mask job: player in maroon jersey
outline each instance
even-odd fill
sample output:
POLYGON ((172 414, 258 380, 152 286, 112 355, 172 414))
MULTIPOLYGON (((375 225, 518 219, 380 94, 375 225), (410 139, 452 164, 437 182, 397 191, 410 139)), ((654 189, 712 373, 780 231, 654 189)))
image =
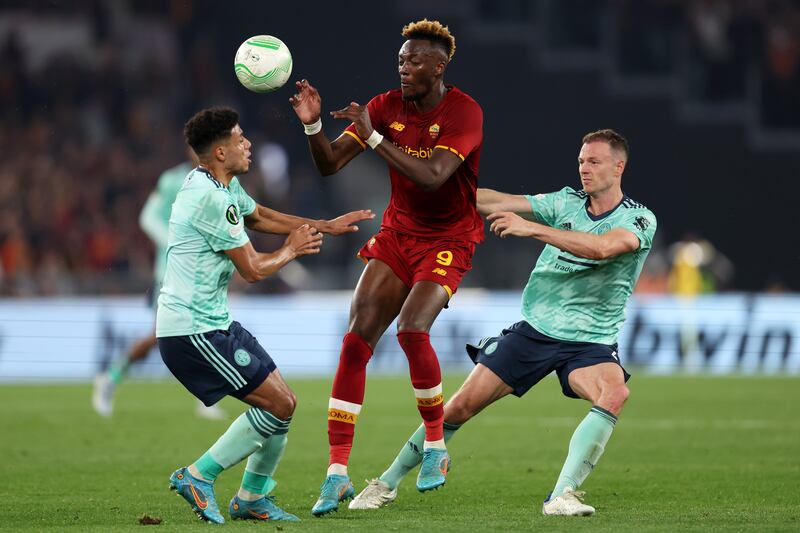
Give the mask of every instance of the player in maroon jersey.
POLYGON ((475 245, 483 239, 483 223, 476 209, 477 176, 482 142, 482 109, 471 97, 443 81, 443 75, 455 49, 455 41, 448 28, 427 19, 406 25, 401 34, 407 39, 399 51, 400 88, 378 95, 365 106, 354 102, 330 115, 352 122, 336 140, 330 141, 321 129, 321 97, 305 79, 296 83, 297 93, 289 100, 304 125, 315 164, 323 175, 333 174, 369 147, 388 163, 392 194, 379 231, 358 253, 367 263, 355 291, 351 306, 348 332, 344 337, 328 410, 330 457, 328 473, 312 513, 319 516, 338 509, 339 502, 352 497, 355 492, 346 471, 357 419, 364 397, 367 364, 378 341, 393 320, 397 317, 398 340, 408 359, 412 384, 425 428, 423 459, 416 487, 423 492, 443 485, 450 461, 443 440, 443 401, 440 366, 429 339, 429 329, 470 268, 475 245))

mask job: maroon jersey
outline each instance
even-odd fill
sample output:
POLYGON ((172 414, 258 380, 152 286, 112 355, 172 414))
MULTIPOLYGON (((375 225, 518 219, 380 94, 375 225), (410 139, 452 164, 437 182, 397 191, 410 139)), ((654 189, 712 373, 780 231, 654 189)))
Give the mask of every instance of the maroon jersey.
MULTIPOLYGON (((436 149, 450 150, 464 161, 437 191, 425 191, 393 167, 389 166, 392 190, 389 204, 383 215, 382 228, 419 237, 452 237, 479 243, 483 238, 483 222, 476 209, 477 180, 482 140, 483 115, 481 107, 469 96, 453 86, 447 86, 448 91, 437 107, 426 113, 419 113, 413 102, 402 101, 400 89, 396 89, 374 97, 367 105, 373 128, 407 154, 422 159, 430 158, 436 149)), ((352 123, 344 132, 354 138, 366 149, 366 145, 355 132, 355 128, 352 123)))

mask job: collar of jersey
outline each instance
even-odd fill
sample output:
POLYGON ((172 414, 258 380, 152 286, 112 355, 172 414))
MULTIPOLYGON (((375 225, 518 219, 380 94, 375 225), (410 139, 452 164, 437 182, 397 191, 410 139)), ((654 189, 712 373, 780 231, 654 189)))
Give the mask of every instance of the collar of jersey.
POLYGON ((208 179, 214 183, 216 187, 226 189, 228 188, 220 182, 205 168, 201 166, 199 166, 194 169, 197 172, 203 173, 208 179))
POLYGON ((609 210, 605 212, 598 215, 592 215, 589 210, 590 202, 590 198, 587 197, 585 205, 586 215, 593 221, 598 221, 603 219, 610 215, 619 208, 622 204, 628 197, 623 194, 623 198, 616 206, 609 210))

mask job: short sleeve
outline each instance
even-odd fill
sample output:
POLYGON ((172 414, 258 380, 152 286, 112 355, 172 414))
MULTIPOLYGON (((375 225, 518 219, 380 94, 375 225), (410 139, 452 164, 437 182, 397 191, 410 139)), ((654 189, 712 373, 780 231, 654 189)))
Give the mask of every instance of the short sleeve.
POLYGON ((256 208, 256 202, 247 193, 241 185, 237 177, 236 179, 232 180, 229 189, 236 199, 242 216, 247 216, 253 213, 256 208))
MULTIPOLYGON (((374 97, 368 102, 367 107, 371 122, 373 127, 378 133, 385 134, 385 124, 383 118, 383 111, 384 107, 383 103, 386 97, 386 94, 382 94, 374 97)), ((355 125, 352 122, 342 133, 353 137, 361 146, 362 150, 366 150, 367 146, 365 141, 356 133, 355 125)))
POLYGON ((435 148, 446 149, 457 155, 463 160, 472 152, 481 145, 483 138, 483 115, 482 110, 478 104, 471 100, 464 100, 462 104, 449 113, 441 127, 441 134, 437 141, 435 148))
POLYGON ((240 247, 247 243, 249 239, 244 229, 243 217, 238 207, 229 193, 221 189, 208 191, 199 203, 197 210, 192 219, 192 224, 203 236, 215 252, 228 250, 240 247))
POLYGON ((635 209, 624 219, 623 223, 619 226, 635 234, 638 238, 640 242, 639 250, 650 250, 657 225, 657 221, 655 216, 649 209, 635 209))
POLYGON ((555 226, 559 213, 566 206, 567 196, 572 189, 568 187, 556 192, 545 193, 534 195, 525 195, 531 206, 535 218, 540 222, 549 226, 555 226))

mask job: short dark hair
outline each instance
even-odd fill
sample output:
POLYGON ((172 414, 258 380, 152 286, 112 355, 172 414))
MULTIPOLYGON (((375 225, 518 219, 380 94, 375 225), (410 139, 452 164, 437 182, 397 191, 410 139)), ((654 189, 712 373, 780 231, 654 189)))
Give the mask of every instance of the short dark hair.
POLYGON ((417 39, 428 40, 435 44, 440 46, 446 54, 449 61, 453 57, 455 50, 455 38, 450 32, 448 27, 435 20, 422 19, 422 20, 410 23, 403 27, 402 34, 406 39, 417 39))
POLYGON ((584 144, 594 142, 605 142, 609 145, 611 149, 623 152, 626 160, 629 158, 629 145, 627 140, 621 135, 612 129, 602 129, 587 134, 583 137, 582 142, 584 144))
POLYGON ((230 136, 232 130, 239 121, 239 114, 233 109, 226 107, 212 107, 200 111, 187 121, 184 127, 184 135, 189 146, 199 155, 204 154, 213 143, 230 136))

